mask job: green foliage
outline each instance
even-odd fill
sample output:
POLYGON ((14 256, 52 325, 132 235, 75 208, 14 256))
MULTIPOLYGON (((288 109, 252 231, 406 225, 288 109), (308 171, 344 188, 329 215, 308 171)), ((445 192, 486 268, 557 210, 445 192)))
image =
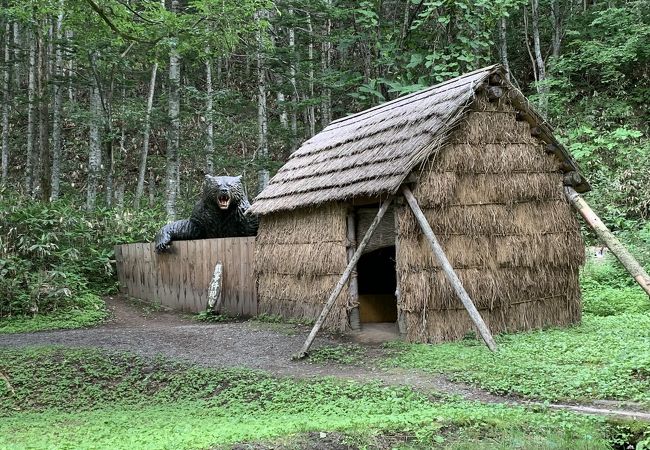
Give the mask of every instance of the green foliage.
POLYGON ((412 436, 415 448, 426 448, 446 442, 447 430, 464 430, 476 437, 482 434, 505 441, 514 435, 532 434, 539 440, 557 441, 562 448, 575 443, 585 448, 602 449, 608 448, 599 420, 563 413, 535 412, 503 405, 489 405, 452 399, 433 403, 425 395, 409 389, 322 379, 303 381, 287 378, 276 378, 257 372, 241 370, 214 370, 194 367, 161 359, 143 359, 130 354, 104 353, 95 350, 25 349, 0 351, 0 362, 5 378, 0 380, 0 447, 40 449, 71 448, 153 449, 164 448, 188 449, 272 439, 313 431, 342 431, 351 436, 349 440, 364 448, 377 435, 398 432, 412 436))
POLYGON ((639 227, 639 222, 650 217, 650 140, 648 136, 650 118, 647 105, 650 101, 649 76, 649 50, 646 43, 650 37, 650 9, 645 1, 600 3, 577 15, 568 27, 562 56, 551 65, 549 85, 551 89, 549 116, 558 129, 559 136, 578 160, 593 188, 589 198, 597 211, 607 225, 617 230, 631 230, 639 227))
POLYGON ((499 347, 498 352, 492 353, 478 340, 457 342, 432 346, 417 344, 392 344, 398 351, 389 364, 407 368, 416 368, 431 372, 449 374, 453 380, 473 383, 492 392, 503 394, 514 394, 546 400, 562 400, 603 399, 632 400, 650 404, 650 313, 627 313, 604 317, 585 315, 583 323, 569 329, 554 329, 498 336, 496 340, 499 347))
POLYGON ((613 257, 609 256, 605 261, 589 261, 581 273, 581 284, 584 313, 599 316, 611 316, 628 313, 650 313, 650 301, 645 293, 634 281, 621 265, 612 261, 613 257))
POLYGON ((73 329, 86 327, 94 325, 105 319, 108 314, 103 300, 99 297, 90 293, 77 296, 70 302, 74 305, 46 314, 40 314, 32 316, 17 316, 4 318, 0 318, 0 333, 20 333, 60 329, 73 329))
POLYGON ((135 213, 104 209, 97 210, 92 213, 85 213, 75 204, 66 200, 45 204, 9 191, 2 191, 0 197, 0 317, 33 316, 55 312, 67 314, 80 310, 93 311, 98 304, 93 294, 108 293, 115 290, 116 284, 114 276, 113 246, 120 243, 151 240, 159 223, 155 215, 147 211, 135 213))
POLYGON ((310 351, 309 354, 309 361, 317 363, 321 363, 325 362, 343 364, 353 364, 358 363, 365 354, 365 349, 359 345, 353 344, 347 344, 345 345, 324 345, 310 351))

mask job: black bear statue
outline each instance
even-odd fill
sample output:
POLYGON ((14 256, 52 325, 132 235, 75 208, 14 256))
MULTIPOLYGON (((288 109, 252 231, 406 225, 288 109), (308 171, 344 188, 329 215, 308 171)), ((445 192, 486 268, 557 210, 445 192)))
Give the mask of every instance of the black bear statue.
POLYGON ((257 217, 245 213, 250 206, 241 181, 241 176, 232 177, 226 176, 215 176, 205 175, 201 196, 194 208, 190 218, 169 223, 158 232, 155 239, 155 250, 159 253, 170 251, 172 242, 176 240, 183 240, 217 238, 255 236, 257 232, 258 224, 257 217))

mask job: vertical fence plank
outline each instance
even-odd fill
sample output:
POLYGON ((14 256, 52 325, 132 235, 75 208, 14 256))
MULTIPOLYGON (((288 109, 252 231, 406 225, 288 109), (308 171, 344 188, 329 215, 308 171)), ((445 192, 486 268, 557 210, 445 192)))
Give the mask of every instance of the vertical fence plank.
POLYGON ((223 309, 227 314, 249 316, 257 314, 257 295, 253 269, 255 237, 174 242, 172 254, 156 254, 152 243, 127 244, 115 247, 115 256, 120 289, 124 294, 154 303, 158 303, 174 309, 198 313, 206 308, 208 287, 217 261, 223 264, 223 309))

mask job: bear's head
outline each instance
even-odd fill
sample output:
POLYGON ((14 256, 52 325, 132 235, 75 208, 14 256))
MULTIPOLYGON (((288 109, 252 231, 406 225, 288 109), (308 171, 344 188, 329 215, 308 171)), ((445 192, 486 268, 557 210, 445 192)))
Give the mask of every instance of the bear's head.
POLYGON ((236 207, 244 197, 244 191, 240 176, 233 177, 227 176, 216 176, 206 175, 203 186, 203 196, 205 200, 215 203, 220 210, 226 210, 232 207, 236 207))

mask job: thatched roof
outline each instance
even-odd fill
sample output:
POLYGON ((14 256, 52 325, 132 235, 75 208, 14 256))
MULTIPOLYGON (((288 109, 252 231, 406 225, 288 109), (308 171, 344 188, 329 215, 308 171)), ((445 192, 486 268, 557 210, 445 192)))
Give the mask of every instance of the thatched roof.
MULTIPOLYGON (((458 122, 480 88, 486 86, 491 76, 504 71, 499 65, 493 65, 461 76, 421 91, 414 93, 332 122, 328 127, 304 143, 270 181, 269 185, 257 196, 249 212, 256 214, 265 214, 358 197, 374 197, 396 192, 411 172, 443 144, 448 133, 458 122)), ((577 171, 577 166, 568 153, 552 136, 551 129, 530 107, 521 92, 502 79, 510 97, 525 114, 525 118, 538 126, 541 137, 555 145, 560 156, 569 166, 577 171)))

